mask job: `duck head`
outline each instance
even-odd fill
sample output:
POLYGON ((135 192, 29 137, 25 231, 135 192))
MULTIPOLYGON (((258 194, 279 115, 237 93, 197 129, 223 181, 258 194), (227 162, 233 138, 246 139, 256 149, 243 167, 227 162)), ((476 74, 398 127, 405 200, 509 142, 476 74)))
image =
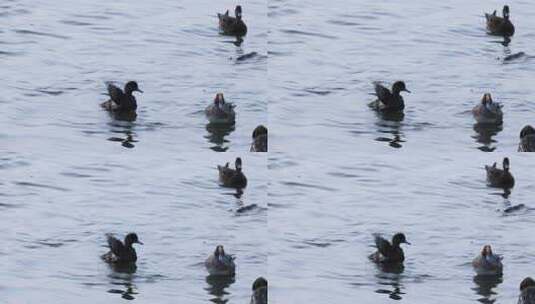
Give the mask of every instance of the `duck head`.
POLYGON ((507 5, 506 4, 503 8, 503 18, 505 19, 509 19, 510 14, 509 10, 509 6, 507 5))
POLYGON ((506 156, 503 161, 503 167, 504 171, 509 171, 510 165, 509 160, 506 156))
POLYGON ((260 125, 256 127, 253 132, 252 137, 255 138, 262 135, 267 135, 268 133, 268 131, 266 127, 262 125, 260 125))
POLYGON ((404 91, 410 93, 412 93, 408 90, 407 89, 405 83, 402 81, 397 81, 393 84, 392 88, 392 92, 395 94, 399 94, 399 92, 404 91))
POLYGON ((127 247, 130 247, 132 244, 137 243, 143 245, 143 244, 141 241, 140 242, 136 233, 130 233, 126 235, 124 242, 127 247))
POLYGON ((268 283, 266 279, 262 277, 258 277, 254 282, 252 286, 252 290, 254 291, 261 288, 266 288, 268 287, 268 283))
POLYGON ((520 291, 521 291, 529 287, 535 287, 535 281, 530 277, 526 277, 520 284, 520 291))
POLYGON ((236 170, 239 172, 243 171, 242 170, 242 162, 241 158, 237 157, 239 158, 236 158, 235 165, 236 170))
POLYGON ((490 256, 492 256, 492 250, 490 245, 485 245, 482 250, 481 253, 482 256, 486 258, 490 256))
POLYGON ((225 102, 223 93, 217 93, 214 99, 214 104, 217 106, 223 105, 225 102))
POLYGON ((142 93, 143 93, 143 91, 139 89, 137 82, 133 81, 126 82, 124 90, 126 94, 130 94, 135 91, 142 93))
POLYGON ((395 246, 399 246, 399 244, 403 244, 402 243, 410 245, 410 244, 406 239, 405 235, 402 233, 398 233, 394 235, 392 239, 392 244, 395 246))
POLYGON ((214 252, 214 256, 219 260, 222 261, 223 257, 225 256, 225 252, 223 247, 222 245, 218 245, 215 250, 214 252))
POLYGON ((535 134, 535 130, 532 126, 528 125, 521 130, 520 134, 520 138, 524 138, 526 136, 533 134, 535 134))
POLYGON ((491 104, 493 102, 492 99, 491 94, 489 93, 485 93, 482 98, 481 103, 484 105, 491 104))
POLYGON ((235 9, 235 13, 236 19, 241 20, 242 18, 242 9, 240 5, 237 5, 235 9))

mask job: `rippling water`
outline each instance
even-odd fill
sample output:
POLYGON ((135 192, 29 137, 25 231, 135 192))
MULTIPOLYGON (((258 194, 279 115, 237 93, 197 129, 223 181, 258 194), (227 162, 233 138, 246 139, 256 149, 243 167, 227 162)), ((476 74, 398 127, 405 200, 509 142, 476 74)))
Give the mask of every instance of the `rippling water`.
POLYGON ((272 182, 269 189, 271 199, 269 221, 274 240, 270 246, 269 270, 273 284, 270 294, 273 303, 355 303, 387 303, 390 299, 401 300, 406 303, 473 303, 477 300, 486 303, 515 303, 520 281, 527 276, 533 276, 532 270, 534 246, 531 240, 535 217, 533 172, 535 164, 527 153, 510 157, 517 185, 506 199, 502 191, 486 187, 484 165, 501 160, 502 154, 478 154, 477 159, 470 153, 451 156, 430 155, 414 158, 407 154, 380 153, 375 155, 338 153, 318 160, 316 153, 295 153, 277 153, 270 156, 269 171, 272 182), (404 232, 412 246, 404 246, 406 257, 403 272, 385 273, 366 258, 374 250, 372 233, 381 233, 388 237, 399 231, 404 232), (495 252, 504 255, 504 276, 502 281, 477 280, 471 266, 471 261, 486 243, 492 244, 495 252), (509 212, 505 210, 521 204, 525 207, 509 212))
POLYGON ((510 1, 512 22, 516 24, 516 33, 508 47, 502 46, 500 38, 486 35, 484 12, 500 11, 504 3, 497 1, 482 2, 450 0, 437 2, 423 1, 396 2, 367 0, 323 2, 311 0, 299 1, 274 1, 269 2, 269 17, 274 26, 269 37, 270 122, 274 129, 273 147, 279 151, 297 149, 337 151, 351 149, 368 152, 389 151, 400 148, 422 153, 482 150, 516 151, 520 129, 528 123, 533 124, 534 103, 530 99, 533 92, 535 30, 534 7, 530 1, 510 1), (404 80, 412 94, 404 94, 406 103, 405 116, 402 121, 384 121, 365 105, 374 99, 372 81, 384 81, 389 87, 395 80, 404 80), (470 110, 480 100, 484 92, 490 92, 494 99, 504 103, 504 124, 501 130, 476 129, 470 110), (504 63, 504 55, 525 51, 526 57, 504 63))
POLYGON ((149 303, 240 303, 249 301, 252 281, 260 275, 267 276, 266 234, 267 220, 267 156, 248 154, 252 130, 259 124, 267 124, 266 74, 267 70, 267 7, 263 1, 248 1, 242 5, 249 32, 241 46, 233 45, 234 39, 218 35, 216 12, 234 8, 233 1, 155 1, 69 1, 3 0, 0 5, 0 57, 2 94, 0 98, 0 227, 0 303, 117 303, 123 298, 149 303), (138 120, 132 123, 116 121, 98 107, 107 98, 105 82, 114 81, 122 86, 127 80, 136 80, 145 94, 138 94, 138 120), (111 232, 122 238, 129 231, 135 231, 146 245, 137 247, 139 258, 135 273, 117 273, 98 258, 106 249, 105 233, 111 232), (237 125, 229 130, 208 127, 203 111, 219 90, 237 106, 237 125), (219 243, 237 257, 237 277, 229 281, 208 279, 203 262, 219 243), (242 196, 218 186, 216 165, 234 161, 236 156, 242 157, 249 184, 242 196))

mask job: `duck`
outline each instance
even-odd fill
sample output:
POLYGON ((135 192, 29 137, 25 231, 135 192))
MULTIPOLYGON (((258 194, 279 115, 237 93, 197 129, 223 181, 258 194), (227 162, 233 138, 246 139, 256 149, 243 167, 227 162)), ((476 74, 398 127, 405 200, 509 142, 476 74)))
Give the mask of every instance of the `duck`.
POLYGON ((402 112, 405 106, 403 98, 399 93, 403 91, 410 93, 403 81, 396 81, 392 86, 392 92, 378 82, 375 83, 375 92, 378 99, 368 105, 373 109, 382 112, 402 112))
POLYGON ((510 15, 509 6, 505 5, 502 11, 503 17, 497 16, 496 10, 491 14, 485 13, 486 20, 486 24, 487 28, 489 34, 507 37, 513 36, 515 31, 515 27, 510 20, 510 15))
POLYGON ((138 92, 143 93, 143 91, 139 89, 138 85, 136 81, 130 81, 125 84, 124 88, 124 92, 118 87, 111 83, 108 84, 107 88, 110 98, 108 101, 101 103, 101 107, 108 111, 113 112, 135 112, 137 108, 137 103, 136 99, 133 94, 133 92, 138 92))
POLYGON ((258 277, 253 283, 252 288, 253 293, 251 297, 250 304, 267 304, 268 302, 268 283, 266 279, 262 277, 258 277))
POLYGON ((489 186, 493 187, 509 189, 514 187, 515 180, 513 176, 510 172, 510 164, 509 160, 506 156, 503 160, 503 170, 496 167, 496 162, 491 166, 485 166, 486 171, 487 175, 487 181, 489 186))
POLYGON ((520 135, 520 141, 518 149, 518 152, 535 152, 535 130, 532 126, 528 125, 521 130, 520 135))
POLYGON ((502 257, 497 255, 493 254, 492 249, 490 245, 485 245, 482 250, 480 254, 473 259, 472 265, 477 275, 502 275, 503 271, 502 257))
POLYGON ((392 243, 382 237, 378 235, 375 235, 375 244, 377 248, 377 251, 369 256, 371 260, 377 263, 384 264, 398 264, 403 263, 405 258, 404 253, 400 245, 402 243, 411 245, 410 244, 403 233, 396 233, 392 238, 392 243))
POLYGON ((227 10, 225 14, 218 13, 217 15, 219 20, 219 26, 222 34, 241 37, 246 35, 247 31, 247 27, 242 18, 242 9, 240 5, 235 7, 235 17, 231 17, 229 14, 229 10, 227 10))
POLYGON ((526 277, 520 284, 520 293, 517 304, 535 304, 535 281, 530 277, 526 277))
POLYGON ((242 160, 238 157, 235 161, 235 169, 230 169, 228 161, 225 166, 218 166, 219 175, 219 179, 222 184, 226 187, 239 188, 239 189, 247 187, 247 180, 246 176, 242 173, 242 160))
POLYGON ((503 113, 501 109, 502 105, 498 103, 493 101, 490 93, 485 93, 482 98, 480 103, 472 109, 472 113, 477 123, 482 124, 492 124, 501 125, 503 122, 503 113))
POLYGON ((253 141, 250 148, 250 152, 267 152, 268 148, 268 131, 266 127, 262 125, 258 125, 254 130, 252 134, 252 137, 253 141))
POLYGON ((103 260, 109 263, 134 263, 137 261, 137 257, 136 250, 132 247, 135 243, 143 245, 143 244, 139 239, 136 233, 130 233, 125 236, 124 244, 119 240, 112 235, 107 233, 107 240, 110 251, 107 253, 101 256, 103 260))
POLYGON ((234 257, 226 254, 222 245, 218 245, 215 250, 214 253, 209 256, 205 261, 205 266, 211 276, 234 276, 236 267, 234 261, 234 257))
POLYGON ((217 93, 214 99, 214 102, 205 109, 205 113, 208 119, 211 124, 229 124, 231 125, 235 123, 235 117, 236 115, 234 110, 235 106, 231 103, 225 102, 223 93, 217 93))

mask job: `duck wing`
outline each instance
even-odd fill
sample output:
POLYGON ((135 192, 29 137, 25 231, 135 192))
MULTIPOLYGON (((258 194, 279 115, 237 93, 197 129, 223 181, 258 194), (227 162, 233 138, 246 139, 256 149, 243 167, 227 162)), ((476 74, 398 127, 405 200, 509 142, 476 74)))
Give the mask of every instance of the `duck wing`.
POLYGON ((380 101, 384 103, 384 104, 388 104, 391 99, 392 101, 393 97, 393 96, 389 89, 378 83, 375 83, 375 91, 376 95, 380 101))
POLYGON ((109 246, 111 252, 118 257, 122 256, 126 249, 122 242, 110 234, 108 234, 107 237, 108 246, 109 246))
POLYGON ((118 87, 110 83, 107 88, 108 92, 109 95, 112 101, 119 105, 121 104, 121 100, 123 99, 125 95, 122 90, 118 87))
POLYGON ((389 241, 378 235, 375 235, 375 243, 378 250, 381 255, 386 256, 387 256, 392 252, 393 248, 389 241))

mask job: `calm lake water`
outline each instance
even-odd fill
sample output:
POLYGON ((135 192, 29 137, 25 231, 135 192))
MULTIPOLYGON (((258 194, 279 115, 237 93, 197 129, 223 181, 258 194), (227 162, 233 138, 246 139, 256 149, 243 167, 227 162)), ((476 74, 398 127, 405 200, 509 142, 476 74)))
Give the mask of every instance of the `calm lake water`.
POLYGON ((259 124, 267 124, 267 6, 261 0, 244 3, 244 18, 251 29, 240 47, 233 44, 234 39, 218 35, 216 12, 235 8, 233 1, 150 1, 65 1, 3 0, 0 4, 0 78, 2 93, 0 100, 0 197, 0 303, 122 303, 131 298, 140 303, 246 303, 250 298, 252 282, 259 276, 267 276, 267 156, 248 154, 252 130, 259 124), (127 80, 137 80, 144 93, 138 95, 138 120, 133 123, 115 121, 98 106, 107 99, 105 81, 115 81, 122 86, 127 80), (116 273, 98 257, 107 251, 104 233, 113 232, 122 239, 130 231, 136 232, 145 245, 136 247, 139 255, 136 272, 132 274, 116 273), (237 123, 233 130, 209 129, 203 111, 219 90, 237 106, 237 123), (235 280, 209 280, 203 262, 219 243, 236 256, 237 274, 235 280), (218 186, 216 165, 231 162, 238 156, 242 157, 249 185, 242 196, 218 186), (244 60, 236 60, 240 56, 254 52, 258 54, 244 60), (134 142, 121 143, 130 134, 134 142), (241 213, 239 208, 256 205, 241 213))
POLYGON ((533 275, 535 245, 530 242, 535 221, 533 173, 535 161, 529 154, 516 154, 520 128, 534 122, 533 77, 535 70, 535 7, 531 1, 509 1, 516 33, 508 47, 485 33, 483 14, 504 6, 498 1, 344 1, 241 1, 249 31, 243 43, 218 35, 216 13, 234 9, 234 1, 85 1, 3 0, 0 4, 0 84, 0 230, 0 303, 122 303, 130 299, 140 303, 248 303, 252 281, 259 276, 269 277, 271 304, 307 303, 515 303, 521 279, 533 275), (144 93, 138 95, 138 120, 129 123, 116 121, 97 106, 107 98, 105 81, 115 81, 120 85, 136 79, 144 93), (136 247, 140 256, 135 273, 117 273, 98 258, 106 249, 105 233, 112 232, 121 237, 134 230, 146 245, 136 247), (395 273, 384 272, 366 258, 374 251, 372 232, 390 236, 403 231, 412 245, 405 246, 406 266, 395 273), (403 119, 385 120, 365 106, 374 99, 372 81, 382 81, 387 85, 403 79, 412 93, 403 95, 407 106, 403 119), (202 111, 219 91, 237 105, 237 124, 231 129, 209 127, 202 111), (237 277, 233 280, 210 280, 202 263, 219 243, 237 257, 237 277), (469 263, 487 242, 504 258, 504 277, 499 280, 476 279, 469 263), (504 105, 504 126, 492 129, 475 126, 470 111, 486 91, 504 105), (501 160, 508 155, 517 183, 510 196, 486 186, 483 166, 501 160), (218 186, 216 165, 234 161, 240 155, 250 184, 243 194, 218 186), (270 155, 248 153, 253 128, 270 122, 270 155), (525 51, 526 56, 505 62, 505 56, 525 51), (506 213, 506 209, 523 204, 518 210, 506 213))

